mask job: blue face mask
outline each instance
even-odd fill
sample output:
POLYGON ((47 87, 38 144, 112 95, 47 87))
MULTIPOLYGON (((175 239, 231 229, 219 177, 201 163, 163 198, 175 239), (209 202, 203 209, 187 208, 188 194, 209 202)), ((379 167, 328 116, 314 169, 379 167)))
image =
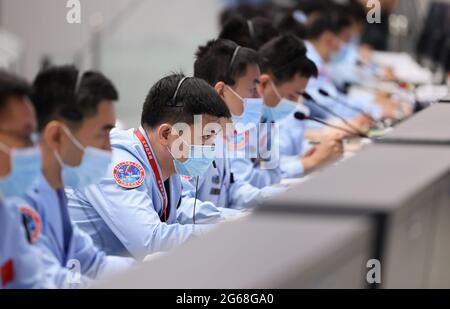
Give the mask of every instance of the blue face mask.
POLYGON ((7 146, 0 143, 0 151, 4 152, 10 155, 11 159, 11 173, 7 176, 0 179, 0 194, 2 194, 6 197, 12 197, 14 196, 19 197, 25 194, 27 191, 41 174, 41 152, 39 147, 35 147, 26 149, 11 149, 7 146))
POLYGON ((280 101, 275 107, 270 107, 265 104, 263 106, 263 116, 269 121, 279 121, 291 115, 296 110, 298 103, 284 98, 283 98, 278 91, 272 80, 271 83, 275 93, 280 101))
POLYGON ((74 189, 81 189, 91 185, 99 183, 105 174, 111 162, 112 156, 111 152, 91 147, 83 147, 80 142, 76 139, 66 127, 64 127, 64 131, 75 146, 83 152, 83 157, 80 165, 75 167, 65 164, 60 155, 56 152, 54 153, 56 158, 62 167, 62 178, 64 186, 73 188, 74 189))
MULTIPOLYGON (((202 176, 208 169, 212 163, 215 158, 215 147, 213 146, 194 145, 190 145, 190 152, 187 161, 183 162, 179 161, 173 154, 169 148, 169 151, 174 159, 173 160, 176 172, 180 175, 195 177, 202 176)), ((189 146, 183 139, 182 142, 189 146)))
POLYGON ((351 47, 351 43, 347 43, 343 45, 339 51, 333 55, 332 54, 331 62, 337 64, 335 63, 340 63, 346 60, 350 51, 351 47))
MULTIPOLYGON (((252 103, 256 100, 254 99, 242 98, 239 94, 234 91, 231 87, 227 86, 230 91, 238 98, 240 99, 243 105, 243 112, 241 116, 232 115, 232 120, 234 124, 238 127, 245 127, 251 124, 257 124, 260 122, 262 114, 261 105, 257 105, 252 103)), ((256 99, 259 101, 261 99, 256 99)))

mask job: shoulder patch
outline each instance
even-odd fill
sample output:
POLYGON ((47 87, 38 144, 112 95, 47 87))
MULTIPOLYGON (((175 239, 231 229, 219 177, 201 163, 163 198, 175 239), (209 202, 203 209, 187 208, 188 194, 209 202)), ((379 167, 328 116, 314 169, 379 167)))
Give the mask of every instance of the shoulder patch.
POLYGON ((120 186, 124 188, 131 189, 139 187, 143 182, 145 178, 145 170, 141 165, 131 161, 126 161, 120 163, 115 166, 113 172, 116 183, 120 186))
POLYGON ((39 214, 36 210, 31 207, 27 205, 23 205, 19 207, 20 213, 22 214, 24 223, 26 226, 31 242, 34 243, 38 240, 41 234, 42 228, 42 223, 41 218, 39 214))

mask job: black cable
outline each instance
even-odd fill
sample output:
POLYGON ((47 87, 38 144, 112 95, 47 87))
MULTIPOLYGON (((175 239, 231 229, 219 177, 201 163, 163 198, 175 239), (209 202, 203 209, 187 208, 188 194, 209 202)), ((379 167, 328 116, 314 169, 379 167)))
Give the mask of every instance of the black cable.
POLYGON ((21 214, 22 219, 22 223, 25 230, 27 242, 31 244, 32 242, 32 238, 31 234, 32 234, 29 227, 27 218, 26 217, 24 214, 21 214))
POLYGON ((320 104, 314 101, 309 101, 312 103, 326 112, 327 112, 331 115, 336 117, 353 130, 353 134, 361 135, 365 135, 365 133, 364 133, 357 128, 344 118, 336 113, 332 110, 326 106, 320 104))
POLYGON ((199 176, 197 176, 196 179, 196 190, 194 203, 193 212, 193 222, 194 226, 196 224, 195 215, 196 206, 198 194, 198 188, 199 176))
POLYGON ((331 115, 336 117, 353 130, 352 134, 356 134, 361 136, 363 135, 367 135, 353 125, 343 117, 335 112, 330 108, 321 104, 320 104, 312 98, 309 94, 303 92, 302 96, 309 102, 313 104, 326 112, 331 115))

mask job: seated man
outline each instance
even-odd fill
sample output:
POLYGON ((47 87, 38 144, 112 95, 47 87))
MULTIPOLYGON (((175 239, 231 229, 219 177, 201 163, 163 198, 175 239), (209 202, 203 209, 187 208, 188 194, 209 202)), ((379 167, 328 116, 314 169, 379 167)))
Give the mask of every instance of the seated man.
MULTIPOLYGON (((242 47, 229 40, 217 39, 208 42, 205 46, 201 46, 196 54, 197 58, 194 67, 194 76, 203 79, 213 86, 226 103, 231 113, 236 130, 240 127, 244 128, 251 124, 258 124, 261 117, 261 111, 252 109, 252 105, 247 104, 249 98, 257 97, 257 85, 260 75, 258 52, 248 48, 242 47)), ((256 206, 262 203, 270 196, 285 191, 269 187, 259 189, 246 182, 234 177, 230 169, 230 160, 227 149, 229 145, 224 140, 233 140, 234 129, 232 132, 225 132, 229 137, 223 135, 215 141, 216 147, 222 150, 221 156, 217 158, 205 174, 198 179, 182 177, 183 187, 183 197, 178 216, 185 221, 207 222, 229 216, 229 212, 222 208, 244 209, 256 206), (196 207, 194 215, 194 205, 196 207)))
POLYGON ((190 224, 182 225, 177 221, 177 209, 181 202, 182 189, 180 175, 194 177, 201 176, 210 166, 214 158, 210 145, 221 128, 220 123, 221 119, 230 117, 229 110, 215 90, 202 80, 195 78, 186 78, 181 75, 171 75, 160 80, 151 88, 144 104, 141 120, 141 127, 125 131, 113 129, 111 136, 113 151, 112 163, 99 184, 80 190, 68 190, 69 202, 74 221, 91 234, 99 247, 111 254, 130 255, 140 259, 149 254, 167 250, 181 244, 194 235, 200 235, 209 227, 190 224), (215 126, 214 130, 207 129, 215 126))
MULTIPOLYGON (((360 96, 352 98, 340 92, 334 85, 331 76, 327 69, 327 65, 341 50, 344 44, 340 37, 351 36, 351 24, 350 20, 347 16, 325 10, 309 15, 308 28, 308 38, 306 45, 308 51, 307 56, 318 66, 319 76, 311 80, 306 88, 306 92, 312 97, 314 101, 309 100, 305 103, 310 107, 313 114, 317 113, 320 118, 324 113, 327 118, 339 116, 351 121, 353 126, 363 131, 368 129, 374 122, 387 118, 396 118, 402 106, 397 106, 395 102, 387 102, 384 100, 377 100, 372 96, 360 96)), ((309 122, 312 128, 317 128, 315 124, 309 122)))
MULTIPOLYGON (((291 34, 280 36, 265 44, 259 51, 262 73, 258 87, 263 99, 259 99, 262 105, 262 122, 267 122, 273 124, 277 122, 282 123, 279 130, 283 130, 283 125, 295 112, 300 110, 307 113, 304 106, 299 103, 299 99, 304 92, 310 78, 317 75, 317 69, 313 62, 306 57, 306 49, 302 41, 291 34)), ((297 139, 291 139, 292 134, 298 132, 296 128, 291 128, 290 132, 280 131, 275 141, 271 135, 267 135, 268 144, 273 142, 271 154, 274 157, 280 156, 277 168, 268 170, 265 165, 267 161, 263 158, 251 161, 247 159, 239 158, 231 160, 231 170, 238 179, 244 180, 260 188, 277 183, 283 178, 297 177, 305 172, 313 169, 323 163, 334 159, 342 154, 342 144, 339 136, 329 135, 324 139, 311 156, 303 157, 297 155, 286 154, 284 149, 286 144, 293 147, 299 147, 305 143, 301 131, 297 139), (276 170, 280 171, 279 175, 274 174, 276 170), (279 148, 276 148, 277 143, 279 148)), ((265 138, 261 135, 260 140, 265 138)))
POLYGON ((50 256, 52 261, 45 264, 45 279, 53 282, 55 286, 61 288, 86 286, 93 279, 101 279, 120 271, 128 269, 136 261, 128 258, 108 256, 97 248, 90 237, 71 222, 68 211, 67 200, 64 191, 65 186, 81 188, 97 182, 108 166, 111 156, 109 138, 109 132, 115 121, 113 101, 117 99, 117 95, 111 83, 99 73, 86 73, 78 86, 79 98, 78 102, 75 94, 78 72, 74 67, 66 66, 62 67, 53 67, 39 73, 34 82, 33 103, 37 111, 42 155, 42 175, 23 198, 16 198, 10 201, 19 206, 21 211, 32 218, 37 213, 42 218, 39 223, 35 220, 31 227, 42 229, 42 235, 38 237, 32 233, 31 239, 46 256, 50 256), (59 266, 56 270, 53 261, 56 261, 59 266))
MULTIPOLYGON (((26 82, 4 71, 0 71, 0 289, 7 288, 39 288, 52 287, 45 284, 43 277, 43 264, 38 250, 28 243, 22 224, 23 219, 17 208, 5 205, 4 197, 9 197, 24 194, 27 190, 40 175, 41 162, 39 149, 32 147, 33 143, 30 135, 36 130, 37 124, 33 108, 28 98, 31 90, 26 82)), ((34 235, 39 234, 38 229, 34 235)))

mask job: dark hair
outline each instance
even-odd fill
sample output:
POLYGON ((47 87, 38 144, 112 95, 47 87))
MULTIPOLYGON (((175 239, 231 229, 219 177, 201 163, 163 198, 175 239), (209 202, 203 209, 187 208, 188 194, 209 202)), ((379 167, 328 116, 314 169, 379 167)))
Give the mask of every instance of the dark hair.
POLYGON ((327 11, 334 10, 335 6, 335 2, 330 0, 302 0, 297 6, 296 8, 300 10, 306 14, 306 15, 310 15, 315 13, 319 13, 327 11))
POLYGON ((273 75, 276 83, 281 83, 292 79, 298 74, 304 77, 317 77, 318 73, 318 70, 316 66, 311 60, 306 57, 307 50, 302 40, 301 40, 292 34, 286 34, 273 39, 262 47, 259 52, 261 60, 261 69, 263 73, 269 73, 273 75))
POLYGON ((310 18, 310 21, 308 25, 307 35, 308 39, 316 39, 320 37, 324 33, 329 31, 335 34, 338 34, 344 29, 351 26, 351 21, 347 14, 340 14, 338 9, 338 11, 326 11, 319 13, 314 16, 310 18))
POLYGON ((174 74, 163 78, 156 83, 150 90, 144 103, 141 119, 141 124, 153 128, 162 123, 167 122, 174 124, 180 122, 191 124, 194 122, 194 116, 197 115, 207 114, 211 116, 231 118, 231 114, 225 103, 215 90, 205 81, 201 79, 193 77, 185 79, 178 89, 180 82, 185 76, 181 74, 174 74))
POLYGON ((3 70, 0 70, 0 110, 4 108, 8 99, 13 96, 30 96, 31 92, 31 88, 29 84, 24 80, 13 74, 3 70))
POLYGON ((237 16, 234 16, 227 21, 223 27, 219 35, 219 38, 230 40, 241 46, 250 48, 257 50, 264 44, 278 35, 278 32, 272 24, 270 20, 262 17, 257 17, 247 20, 237 16))
POLYGON ((347 4, 345 4, 342 6, 345 11, 349 16, 352 19, 356 22, 365 23, 367 23, 367 14, 364 5, 357 0, 349 0, 347 4))
POLYGON ((84 116, 91 116, 97 114, 97 108, 99 104, 102 100, 116 101, 120 98, 118 92, 112 82, 101 73, 92 71, 88 71, 83 74, 80 84, 78 88, 77 97, 77 101, 84 116))
POLYGON ((245 20, 248 20, 257 17, 263 17, 272 20, 277 13, 281 8, 280 6, 273 4, 268 3, 268 4, 255 5, 253 4, 238 4, 240 5, 226 7, 219 15, 219 26, 223 27, 229 19, 235 17, 239 17, 245 20))
POLYGON ((305 39, 307 35, 307 24, 301 22, 295 18, 296 10, 288 10, 282 15, 280 17, 275 25, 277 29, 281 34, 290 33, 291 33, 302 39, 305 39))
POLYGON ((57 66, 46 69, 38 73, 33 83, 33 91, 32 100, 36 110, 38 121, 39 132, 52 120, 61 118, 72 123, 78 123, 82 121, 83 115, 77 105, 75 91, 79 71, 73 66, 69 65, 57 66))
POLYGON ((238 46, 237 44, 229 40, 222 39, 210 40, 205 46, 200 46, 196 54, 196 60, 194 66, 194 76, 205 80, 212 86, 221 81, 226 83, 228 85, 233 86, 238 78, 242 77, 245 73, 249 64, 259 64, 258 53, 252 49, 238 46))

